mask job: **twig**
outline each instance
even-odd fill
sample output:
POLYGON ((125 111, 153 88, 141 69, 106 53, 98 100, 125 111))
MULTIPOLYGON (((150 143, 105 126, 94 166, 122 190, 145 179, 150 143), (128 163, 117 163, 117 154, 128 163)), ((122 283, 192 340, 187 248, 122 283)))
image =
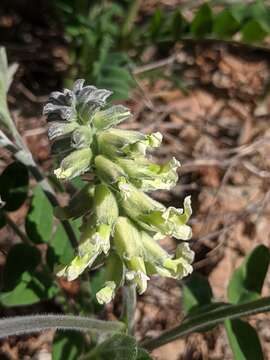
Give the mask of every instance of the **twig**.
POLYGON ((15 222, 10 218, 6 212, 4 214, 7 225, 15 232, 24 243, 28 244, 32 244, 31 242, 25 234, 25 233, 21 231, 21 230, 15 222))

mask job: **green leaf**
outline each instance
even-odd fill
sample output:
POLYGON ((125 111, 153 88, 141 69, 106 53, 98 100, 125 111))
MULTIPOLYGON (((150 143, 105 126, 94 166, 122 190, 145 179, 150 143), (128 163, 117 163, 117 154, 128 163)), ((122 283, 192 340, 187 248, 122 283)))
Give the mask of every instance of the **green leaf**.
POLYGON ((39 250, 35 247, 27 244, 20 243, 13 246, 8 253, 6 262, 3 273, 4 291, 12 290, 19 282, 21 277, 22 273, 27 272, 32 273, 40 263, 41 257, 39 250))
POLYGON ((258 20, 252 19, 245 24, 241 31, 242 35, 242 40, 249 43, 260 42, 264 39, 269 32, 266 28, 263 22, 258 20))
POLYGON ((106 280, 105 272, 105 268, 101 268, 95 273, 91 276, 90 283, 90 287, 91 297, 92 297, 94 302, 97 303, 96 297, 95 297, 97 292, 101 289, 104 284, 106 280))
POLYGON ((51 205, 40 186, 39 185, 35 187, 33 192, 33 196, 30 208, 26 218, 25 227, 27 234, 33 243, 38 243, 49 242, 52 233, 53 217, 53 210, 51 205))
POLYGON ((141 348, 139 348, 138 351, 137 355, 136 360, 152 360, 152 359, 147 351, 141 348))
POLYGON ((16 287, 13 290, 1 293, 0 298, 0 303, 3 305, 8 307, 15 306, 31 305, 36 303, 42 300, 46 300, 53 297, 58 293, 58 289, 55 285, 51 283, 49 278, 44 276, 43 274, 37 274, 33 275, 28 272, 23 272, 20 277, 20 281, 16 287))
POLYGON ((270 256, 269 249, 263 245, 259 245, 248 255, 239 268, 235 270, 229 283, 228 290, 228 297, 229 301, 236 304, 256 299, 260 297, 261 292, 270 261, 270 256))
POLYGON ((179 40, 181 35, 184 30, 184 28, 186 25, 187 24, 186 21, 178 8, 173 14, 171 24, 171 32, 175 40, 179 40))
POLYGON ((150 25, 149 26, 149 30, 148 30, 152 38, 154 38, 160 33, 164 20, 164 14, 160 8, 156 9, 151 19, 150 25))
POLYGON ((78 359, 80 354, 81 354, 84 347, 84 338, 82 334, 74 332, 75 331, 66 331, 62 333, 56 333, 55 337, 54 338, 52 352, 52 359, 55 360, 76 360, 78 359))
POLYGON ((227 305, 197 316, 193 316, 190 320, 184 322, 178 326, 164 333, 157 338, 145 341, 140 345, 150 351, 177 339, 190 334, 194 332, 200 331, 206 327, 216 325, 226 320, 230 320, 239 318, 244 316, 253 315, 257 313, 266 312, 270 312, 270 297, 265 297, 255 301, 251 301, 244 304, 232 305, 227 305))
POLYGON ((1 199, 5 202, 4 209, 6 211, 14 211, 18 209, 23 204, 27 197, 29 177, 27 167, 19 162, 13 162, 5 168, 3 172, 0 177, 0 193, 1 199))
POLYGON ((242 23, 245 17, 246 17, 249 10, 249 6, 247 6, 244 4, 239 2, 231 5, 229 10, 233 17, 238 23, 242 23))
POLYGON ((212 11, 208 4, 204 3, 199 9, 191 23, 190 29, 192 34, 196 36, 197 37, 201 37, 212 32, 212 11))
POLYGON ((260 342, 256 330, 248 323, 238 319, 233 320, 225 320, 225 327, 229 341, 235 360, 263 360, 264 358, 263 353, 260 342))
POLYGON ((125 335, 117 334, 106 340, 97 346, 88 354, 81 359, 84 360, 143 360, 151 360, 151 358, 148 354, 144 349, 139 348, 134 337, 129 336, 125 335))
POLYGON ((69 263, 73 258, 75 255, 74 250, 64 229, 63 224, 59 223, 56 230, 51 239, 49 242, 49 249, 47 256, 48 261, 51 267, 52 269, 55 263, 65 265, 69 263))
POLYGON ((183 290, 183 306, 185 314, 189 314, 198 308, 202 306, 210 304, 213 296, 211 288, 207 278, 203 276, 198 273, 194 272, 184 283, 183 290))
POLYGON ((239 22, 236 20, 230 10, 226 9, 216 15, 215 19, 214 17, 213 31, 214 33, 221 38, 226 38, 230 37, 237 32, 240 26, 239 22))
POLYGON ((39 251, 36 247, 26 244, 16 244, 11 249, 8 254, 3 273, 3 281, 4 285, 0 297, 0 303, 5 306, 29 305, 38 302, 43 299, 48 299, 52 297, 57 293, 58 289, 52 282, 50 275, 36 271, 37 268, 41 261, 41 255, 39 251))

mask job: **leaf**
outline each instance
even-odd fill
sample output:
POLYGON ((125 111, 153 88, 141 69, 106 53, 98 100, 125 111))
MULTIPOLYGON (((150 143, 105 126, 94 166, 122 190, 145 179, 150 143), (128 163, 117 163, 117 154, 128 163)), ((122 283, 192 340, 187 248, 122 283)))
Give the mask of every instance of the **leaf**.
POLYGON ((190 320, 184 322, 178 326, 164 333, 157 338, 145 341, 140 345, 149 351, 159 347, 177 339, 190 334, 194 332, 200 331, 206 327, 216 325, 226 320, 230 320, 239 318, 244 316, 253 315, 257 313, 270 311, 270 297, 265 297, 258 300, 245 303, 246 304, 230 305, 224 306, 215 310, 212 310, 204 314, 201 314, 197 316, 193 316, 190 320))
POLYGON ((13 290, 1 293, 0 298, 0 303, 3 305, 8 307, 15 306, 31 305, 36 303, 42 300, 46 300, 53 297, 58 293, 58 289, 55 285, 51 283, 49 278, 45 277, 41 274, 37 274, 33 275, 28 272, 21 273, 20 281, 16 287, 13 290))
POLYGON ((25 227, 27 234, 33 243, 38 243, 49 242, 52 233, 53 217, 53 210, 51 205, 40 186, 39 185, 35 187, 30 208, 26 218, 25 227))
POLYGON ((138 351, 137 355, 136 360, 152 360, 152 359, 147 351, 141 348, 139 348, 138 351))
POLYGON ((201 37, 209 33, 211 33, 212 29, 212 13, 211 9, 207 3, 204 3, 199 9, 191 23, 190 27, 191 33, 197 37, 201 37))
POLYGON ((229 341, 235 360, 263 360, 264 358, 263 353, 260 342, 256 330, 248 323, 238 319, 233 320, 225 320, 225 327, 229 341))
POLYGON ((97 61, 96 65, 98 64, 99 69, 95 78, 94 79, 97 86, 107 88, 113 91, 112 100, 123 100, 128 99, 130 89, 135 83, 133 79, 127 66, 131 64, 129 58, 122 53, 111 53, 111 52, 105 55, 104 54, 104 59, 97 61))
POLYGON ((93 301, 98 304, 95 295, 96 297, 96 293, 101 289, 104 284, 106 280, 105 268, 102 268, 92 275, 91 274, 90 284, 89 282, 91 296, 93 301))
POLYGON ((106 340, 97 346, 87 355, 82 359, 85 360, 137 360, 138 351, 137 344, 135 338, 130 336, 117 334, 106 340))
POLYGON ((237 32, 240 26, 240 24, 234 17, 230 10, 226 9, 216 15, 215 20, 214 18, 213 31, 214 33, 221 38, 226 38, 230 37, 237 32))
POLYGON ((39 250, 35 247, 27 244, 20 243, 13 246, 8 253, 6 262, 3 273, 4 291, 12 290, 19 282, 21 277, 22 273, 27 272, 32 273, 40 263, 41 257, 39 250))
POLYGON ((152 38, 154 38, 160 33, 164 20, 164 14, 160 8, 156 9, 152 17, 151 16, 151 21, 149 25, 149 30, 148 30, 152 38))
POLYGON ((239 268, 235 270, 229 283, 228 290, 228 297, 229 301, 235 304, 257 299, 260 295, 268 268, 270 260, 270 253, 268 248, 263 245, 259 245, 248 255, 239 268))
POLYGON ((171 32, 173 36, 174 40, 179 40, 182 33, 186 25, 186 21, 183 17, 183 16, 179 10, 178 8, 173 14, 171 24, 171 32))
POLYGON ((41 256, 39 251, 36 247, 26 244, 16 244, 11 249, 8 254, 3 273, 3 279, 4 285, 0 297, 0 303, 5 306, 29 305, 38 302, 43 299, 48 299, 52 297, 57 293, 58 289, 52 282, 50 275, 36 271, 37 268, 41 261, 41 256))
POLYGON ((197 308, 211 303, 213 295, 212 290, 209 283, 207 278, 203 276, 198 273, 194 272, 184 283, 183 290, 183 306, 185 314, 189 314, 193 312, 197 308))
POLYGON ((14 211, 21 207, 27 197, 29 177, 27 167, 19 162, 13 162, 5 168, 3 172, 0 177, 0 194, 2 201, 6 203, 3 208, 6 211, 14 211))
POLYGON ((70 242, 66 232, 64 229, 63 224, 59 223, 55 232, 49 242, 49 249, 47 256, 48 261, 52 269, 55 263, 65 265, 69 263, 73 258, 75 254, 74 255, 74 250, 70 242))
POLYGON ((238 23, 242 23, 245 17, 246 17, 250 7, 245 5, 246 4, 240 3, 236 3, 231 5, 229 10, 233 17, 238 23))
POLYGON ((268 32, 265 28, 264 23, 258 20, 252 19, 245 24, 241 31, 242 35, 242 40, 249 43, 260 42, 265 38, 268 33, 268 32))
POLYGON ((70 360, 76 360, 78 359, 80 354, 81 354, 84 347, 84 338, 82 334, 66 330, 68 331, 66 331, 62 333, 58 333, 54 336, 52 352, 52 359, 55 360, 63 360, 61 359, 70 360))

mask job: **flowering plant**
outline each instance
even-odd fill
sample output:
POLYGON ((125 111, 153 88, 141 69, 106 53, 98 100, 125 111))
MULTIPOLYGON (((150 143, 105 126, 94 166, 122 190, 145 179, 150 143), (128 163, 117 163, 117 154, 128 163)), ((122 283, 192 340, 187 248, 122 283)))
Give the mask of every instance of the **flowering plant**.
POLYGON ((184 199, 184 209, 168 208, 151 198, 146 192, 163 189, 170 190, 178 180, 177 169, 180 164, 175 158, 160 166, 149 159, 149 151, 161 145, 162 136, 159 132, 147 135, 134 131, 120 129, 115 126, 132 116, 129 109, 121 105, 106 106, 106 100, 111 94, 110 90, 98 89, 93 86, 84 86, 84 80, 76 80, 72 90, 66 89, 62 92, 53 92, 44 108, 49 124, 48 136, 52 142, 52 151, 60 160, 60 165, 54 172, 58 179, 69 180, 87 173, 91 173, 91 178, 79 192, 75 194, 66 207, 56 209, 56 215, 61 219, 83 217, 80 240, 76 255, 70 264, 61 267, 57 274, 65 277, 70 281, 75 279, 86 269, 104 261, 106 269, 106 282, 96 295, 99 304, 111 302, 117 288, 126 282, 135 284, 140 295, 145 291, 150 276, 157 275, 179 279, 191 273, 194 254, 187 242, 181 242, 172 256, 159 245, 158 240, 170 235, 179 240, 190 240, 192 232, 187 223, 192 213, 190 196, 184 199))

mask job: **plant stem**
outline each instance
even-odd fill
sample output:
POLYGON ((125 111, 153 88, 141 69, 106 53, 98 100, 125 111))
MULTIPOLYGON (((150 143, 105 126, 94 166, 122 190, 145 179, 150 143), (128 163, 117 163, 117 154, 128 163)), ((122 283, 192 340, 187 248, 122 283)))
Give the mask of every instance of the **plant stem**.
POLYGON ((31 242, 26 235, 13 220, 9 217, 7 213, 4 213, 5 219, 7 224, 19 237, 22 241, 23 242, 27 244, 32 244, 31 242))
POLYGON ((244 304, 234 305, 228 305, 224 308, 211 311, 201 315, 195 316, 189 320, 188 319, 178 326, 164 333, 158 337, 153 339, 147 340, 141 343, 141 346, 150 351, 161 346, 166 344, 179 338, 190 334, 190 333, 202 330, 206 327, 220 323, 227 319, 233 319, 258 313, 270 311, 270 297, 265 297, 258 300, 252 301, 244 304))
POLYGON ((49 329, 56 329, 82 331, 109 332, 113 333, 117 332, 121 332, 125 328, 124 324, 116 321, 104 321, 93 319, 86 317, 66 315, 42 314, 44 315, 24 316, 18 316, 10 318, 2 319, 0 321, 0 338, 2 338, 13 335, 25 334, 35 332, 37 332, 49 329))
POLYGON ((134 284, 130 284, 132 285, 126 286, 123 289, 124 309, 123 314, 124 312, 124 318, 126 322, 128 331, 129 334, 132 335, 134 328, 134 324, 136 307, 137 299, 136 291, 136 287, 134 284))

